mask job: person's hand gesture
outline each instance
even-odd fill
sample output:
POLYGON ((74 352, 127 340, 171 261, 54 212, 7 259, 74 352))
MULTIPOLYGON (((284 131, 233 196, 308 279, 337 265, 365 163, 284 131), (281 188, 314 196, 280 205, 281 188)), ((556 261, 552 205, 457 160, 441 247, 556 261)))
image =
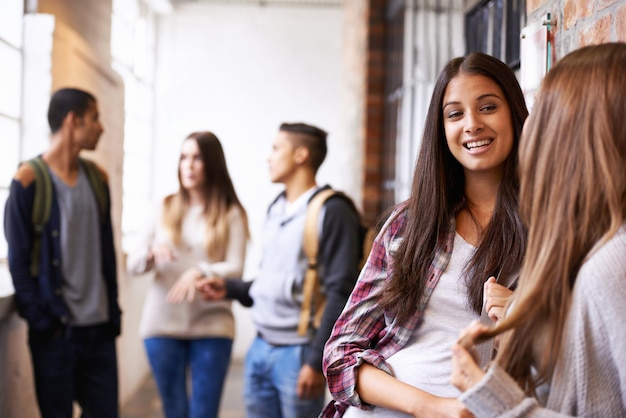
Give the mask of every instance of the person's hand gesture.
POLYGON ((310 399, 318 397, 323 393, 325 386, 325 377, 321 371, 317 371, 308 364, 304 364, 300 370, 297 382, 297 393, 300 398, 305 399, 310 399))
POLYGON ((193 300, 195 294, 196 284, 204 275, 198 268, 192 267, 185 271, 179 278, 171 288, 168 293, 167 298, 168 303, 175 303, 173 304, 181 303, 185 301, 190 302, 193 300))
POLYGON ((480 367, 478 363, 478 356, 474 347, 477 338, 489 329, 484 325, 474 320, 468 327, 461 331, 460 337, 458 341, 452 348, 453 355, 452 360, 453 370, 452 368, 451 383, 463 392, 477 384, 483 377, 485 373, 480 367))
POLYGON ((490 319, 496 323, 503 317, 506 305, 513 293, 513 291, 502 285, 496 282, 496 278, 492 276, 484 284, 483 298, 484 302, 484 309, 490 319))
POLYGON ((220 300, 226 298, 226 286, 225 279, 215 276, 213 277, 207 277, 200 280, 196 284, 196 288, 203 300, 220 300))

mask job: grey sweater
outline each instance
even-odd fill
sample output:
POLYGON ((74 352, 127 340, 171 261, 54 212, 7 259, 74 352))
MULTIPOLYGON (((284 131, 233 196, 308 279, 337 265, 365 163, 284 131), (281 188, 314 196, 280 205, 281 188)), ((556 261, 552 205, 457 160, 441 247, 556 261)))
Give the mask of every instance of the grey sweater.
MULTIPOLYGON (((305 336, 298 335, 297 330, 302 301, 302 286, 307 263, 303 250, 303 236, 308 200, 295 203, 291 213, 285 213, 284 192, 269 207, 263 230, 263 252, 258 276, 251 282, 227 281, 227 297, 237 299, 246 306, 252 306, 252 316, 258 332, 271 344, 284 345, 309 344, 310 348, 304 361, 316 370, 321 370, 323 347, 337 318, 342 310, 358 276, 358 264, 361 254, 362 245, 360 241, 361 229, 357 213, 351 203, 339 195, 332 196, 326 203, 320 215, 321 229, 319 255, 319 274, 327 298, 327 302, 320 327, 305 336)), ((313 195, 327 186, 314 191, 313 195)))
POLYGON ((483 380, 459 398, 476 417, 558 417, 573 416, 606 418, 617 417, 626 417, 626 305, 624 301, 626 294, 626 225, 623 225, 617 234, 590 256, 579 271, 574 288, 572 302, 565 331, 563 349, 550 383, 550 389, 545 407, 541 406, 536 399, 527 397, 515 382, 500 367, 492 366, 483 380))

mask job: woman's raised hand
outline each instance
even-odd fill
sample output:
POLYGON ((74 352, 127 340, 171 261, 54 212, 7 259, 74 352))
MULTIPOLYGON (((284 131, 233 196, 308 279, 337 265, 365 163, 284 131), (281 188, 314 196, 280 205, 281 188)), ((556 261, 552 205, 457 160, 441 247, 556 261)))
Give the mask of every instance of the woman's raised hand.
POLYGON ((513 293, 513 291, 502 285, 496 282, 496 277, 490 277, 484 284, 483 299, 484 297, 484 308, 490 319, 496 323, 503 317, 506 305, 513 293))
POLYGON ((464 392, 479 382, 486 373, 480 367, 477 362, 478 357, 474 348, 475 342, 480 335, 490 329, 477 321, 473 321, 468 327, 461 331, 460 337, 456 344, 452 347, 453 356, 452 361, 453 368, 451 378, 451 383, 460 390, 464 392))

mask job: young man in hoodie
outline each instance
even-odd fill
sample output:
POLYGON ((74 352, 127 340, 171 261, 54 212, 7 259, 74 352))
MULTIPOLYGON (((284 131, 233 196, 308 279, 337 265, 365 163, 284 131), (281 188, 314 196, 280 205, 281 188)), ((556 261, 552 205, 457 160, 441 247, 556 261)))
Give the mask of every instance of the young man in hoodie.
POLYGON ((206 299, 233 298, 252 308, 252 317, 258 332, 247 354, 244 369, 244 395, 247 418, 316 418, 324 407, 325 381, 321 366, 324 345, 329 336, 334 323, 342 310, 358 277, 362 245, 362 230, 357 212, 352 202, 343 195, 334 195, 326 201, 320 212, 318 266, 319 277, 327 302, 318 328, 310 327, 304 335, 298 332, 303 296, 303 284, 307 263, 303 248, 303 236, 308 203, 315 194, 329 186, 320 187, 316 181, 316 173, 327 155, 326 132, 317 127, 302 123, 283 123, 273 143, 269 161, 270 181, 283 184, 284 189, 268 208, 262 234, 262 252, 259 273, 253 281, 239 281, 208 278, 198 283, 198 289, 206 299))

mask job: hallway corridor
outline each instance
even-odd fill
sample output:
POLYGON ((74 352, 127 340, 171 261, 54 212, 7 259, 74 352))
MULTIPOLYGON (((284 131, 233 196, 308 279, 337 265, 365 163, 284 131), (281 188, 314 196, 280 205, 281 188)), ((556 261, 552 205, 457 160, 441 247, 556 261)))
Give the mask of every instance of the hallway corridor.
MULTIPOLYGON (((143 384, 122 409, 121 418, 163 418, 160 400, 157 394, 157 390, 152 375, 148 376, 143 384)), ((228 373, 218 418, 244 418, 244 410, 242 394, 243 382, 243 367, 242 360, 236 360, 231 363, 228 373)))

